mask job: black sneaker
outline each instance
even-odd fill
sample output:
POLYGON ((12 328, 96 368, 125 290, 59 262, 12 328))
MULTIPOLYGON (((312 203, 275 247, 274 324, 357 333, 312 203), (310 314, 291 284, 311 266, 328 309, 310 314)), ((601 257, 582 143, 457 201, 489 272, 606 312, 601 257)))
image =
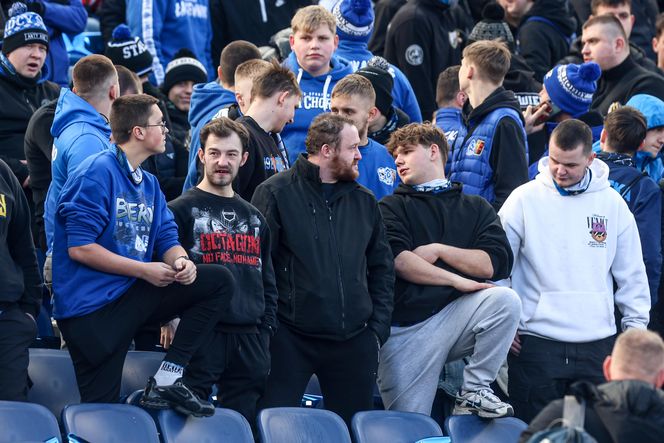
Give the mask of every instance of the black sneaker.
POLYGON ((183 383, 180 377, 171 385, 161 386, 155 385, 152 391, 156 397, 169 403, 172 408, 185 415, 192 415, 196 417, 209 417, 214 415, 215 409, 213 405, 209 402, 202 400, 183 383))
POLYGON ((148 382, 139 403, 142 407, 150 409, 168 409, 172 406, 169 402, 163 399, 156 393, 155 394, 154 388, 157 386, 154 377, 149 377, 148 382))

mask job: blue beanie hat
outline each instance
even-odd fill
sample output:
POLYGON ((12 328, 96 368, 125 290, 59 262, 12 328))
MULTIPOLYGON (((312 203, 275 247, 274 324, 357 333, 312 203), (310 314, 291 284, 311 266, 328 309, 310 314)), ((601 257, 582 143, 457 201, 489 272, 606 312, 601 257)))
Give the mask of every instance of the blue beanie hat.
POLYGON ((597 81, 601 75, 601 68, 597 63, 593 62, 579 64, 557 65, 545 75, 543 82, 547 92, 552 102, 564 112, 575 118, 580 116, 588 112, 592 101, 593 95, 597 88, 597 81))
POLYGON ((27 6, 23 3, 14 3, 10 8, 8 14, 10 18, 6 21, 4 29, 4 36, 2 46, 2 52, 6 55, 18 48, 29 44, 38 43, 48 47, 49 43, 49 38, 47 29, 41 16, 34 12, 28 12, 27 6))
POLYGON ((336 20, 337 26, 337 33, 342 40, 369 41, 372 32, 374 21, 374 14, 371 0, 343 0, 336 4, 332 12, 336 20))

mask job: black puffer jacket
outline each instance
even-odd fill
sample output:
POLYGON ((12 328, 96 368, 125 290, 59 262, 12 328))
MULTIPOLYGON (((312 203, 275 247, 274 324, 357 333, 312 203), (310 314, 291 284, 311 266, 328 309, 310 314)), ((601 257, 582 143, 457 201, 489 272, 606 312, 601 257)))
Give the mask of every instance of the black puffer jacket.
POLYGON ((272 237, 272 255, 278 292, 278 320, 300 334, 340 341, 351 338, 369 327, 383 343, 388 339, 393 305, 394 277, 393 260, 378 205, 372 193, 355 182, 338 182, 331 196, 326 202, 319 174, 319 167, 308 161, 304 155, 300 155, 292 168, 271 177, 256 188, 251 203, 262 212, 269 224, 272 237))

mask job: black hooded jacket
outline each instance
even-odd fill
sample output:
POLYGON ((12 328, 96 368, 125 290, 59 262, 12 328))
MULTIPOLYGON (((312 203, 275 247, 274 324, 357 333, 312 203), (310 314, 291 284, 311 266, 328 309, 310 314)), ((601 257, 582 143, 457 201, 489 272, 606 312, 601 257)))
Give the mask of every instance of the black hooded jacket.
POLYGON ((517 37, 519 44, 519 52, 524 58, 535 74, 535 79, 541 82, 545 74, 562 58, 568 53, 571 42, 576 29, 576 23, 568 9, 567 0, 548 0, 546 1, 536 1, 522 20, 518 30, 517 37), (541 19, 548 20, 550 24, 541 19))

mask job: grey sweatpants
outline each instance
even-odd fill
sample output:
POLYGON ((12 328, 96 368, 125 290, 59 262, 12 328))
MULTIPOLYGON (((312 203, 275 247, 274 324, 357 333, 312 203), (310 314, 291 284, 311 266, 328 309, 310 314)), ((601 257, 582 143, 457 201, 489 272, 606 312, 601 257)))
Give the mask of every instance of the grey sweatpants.
POLYGON ((493 287, 460 297, 433 316, 417 324, 406 327, 392 327, 390 337, 381 350, 377 382, 386 409, 430 414, 437 387, 439 376, 445 363, 469 356, 469 362, 465 368, 462 390, 471 391, 488 388, 505 359, 515 335, 520 317, 521 307, 520 299, 512 289, 504 287, 493 287))

